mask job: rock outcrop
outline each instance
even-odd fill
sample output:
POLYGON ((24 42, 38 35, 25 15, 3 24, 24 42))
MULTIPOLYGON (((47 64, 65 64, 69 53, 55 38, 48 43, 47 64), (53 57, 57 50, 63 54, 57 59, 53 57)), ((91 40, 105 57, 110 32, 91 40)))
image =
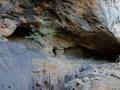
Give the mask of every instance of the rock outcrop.
MULTIPOLYGON (((81 46, 100 54, 107 59, 115 59, 120 52, 119 33, 120 33, 119 28, 119 21, 120 13, 119 15, 120 5, 120 1, 118 0, 87 0, 89 1, 83 0, 64 0, 66 1, 60 0, 49 0, 51 1, 45 0, 40 1, 38 0, 32 0, 34 1, 24 0, 26 1, 15 0, 9 1, 11 0, 7 0, 5 1, 0 1, 1 5, 0 6, 0 14, 1 12, 0 18, 8 18, 17 22, 17 26, 18 26, 25 23, 31 24, 29 23, 39 22, 38 18, 39 19, 44 19, 53 18, 59 21, 55 24, 56 26, 56 36, 58 36, 64 38, 69 41, 75 43, 75 45, 81 46)), ((11 34, 9 31, 9 35, 8 34, 8 30, 5 36, 8 36, 11 34)), ((38 24, 37 27, 38 29, 38 24)))
POLYGON ((74 90, 72 89, 77 90, 115 90, 113 89, 118 90, 120 89, 119 80, 120 82, 120 68, 119 70, 120 65, 118 64, 101 64, 103 65, 98 65, 84 66, 77 70, 71 73, 72 74, 68 73, 65 77, 65 80, 64 78, 66 85, 65 83, 65 87, 66 89, 64 90, 74 90))
MULTIPOLYGON (((117 59, 117 58, 120 53, 120 29, 119 31, 120 23, 120 0, 0 0, 0 39, 2 36, 7 37, 12 35, 16 28, 24 29, 25 26, 28 30, 34 27, 35 30, 39 30, 43 24, 45 25, 49 21, 53 22, 54 29, 52 28, 56 40, 46 38, 46 37, 42 40, 42 44, 52 44, 50 45, 43 45, 48 47, 52 54, 54 52, 59 52, 61 48, 56 48, 59 50, 53 50, 53 48, 60 44, 62 48, 62 51, 67 48, 74 46, 78 48, 84 48, 96 53, 104 57, 104 59, 113 60, 117 59)), ((57 74, 61 73, 60 70, 65 74, 69 67, 71 71, 71 66, 67 65, 63 60, 62 64, 52 57, 50 58, 45 55, 28 50, 22 45, 14 43, 8 41, 0 40, 0 86, 0 90, 27 90, 40 89, 44 89, 43 85, 47 83, 47 87, 45 90, 50 89, 53 83, 50 82, 50 72, 56 76, 53 78, 57 78, 57 74), (47 68, 48 72, 46 79, 43 75, 41 80, 40 74, 42 70, 46 75, 46 70, 47 68), (48 58, 47 67, 43 69, 39 66, 44 66, 45 62, 48 58), (44 79, 48 80, 48 82, 43 82, 43 78, 44 79), (32 75, 30 75, 33 74, 33 78, 32 75)), ((58 88, 62 90, 111 90, 115 89, 116 90, 120 90, 120 64, 104 64, 100 65, 91 65, 88 67, 83 66, 76 71, 66 75, 63 83, 62 81, 61 86, 57 87, 55 82, 56 88, 53 90, 58 90, 58 88)), ((51 25, 46 25, 47 28, 51 25)), ((47 35, 45 32, 43 28, 43 32, 47 35)), ((43 33, 40 35, 44 37, 43 33)), ((55 80, 59 83, 61 81, 55 80)), ((69 60, 65 62, 70 62, 69 60)), ((62 61, 60 57, 60 61, 62 61)))
POLYGON ((3 36, 8 37, 9 36, 15 31, 16 27, 16 22, 6 18, 7 19, 0 19, 0 35, 3 36))
MULTIPOLYGON (((120 49, 120 44, 118 40, 119 38, 117 34, 119 33, 119 30, 114 28, 115 29, 112 28, 117 26, 115 25, 117 24, 113 23, 120 19, 116 19, 119 17, 119 1, 114 1, 114 2, 110 0, 105 1, 103 0, 91 0, 87 1, 85 0, 81 0, 77 1, 77 0, 72 1, 68 0, 68 1, 61 2, 61 4, 56 4, 58 8, 56 11, 59 11, 58 16, 60 16, 62 23, 61 28, 58 28, 57 32, 59 33, 57 35, 65 38, 72 41, 73 42, 77 45, 79 45, 103 55, 105 57, 111 59, 113 59, 114 56, 115 58, 118 53, 119 55, 120 49), (114 4, 118 3, 117 4, 117 5, 114 4), (69 4, 72 3, 71 5, 69 4), (115 8, 118 7, 117 9, 115 8), (111 10, 114 9, 116 10, 111 10), (113 6, 110 6, 111 5, 113 6), (62 9, 63 8, 65 9, 62 9)), ((118 27, 118 24, 117 25, 118 27)))

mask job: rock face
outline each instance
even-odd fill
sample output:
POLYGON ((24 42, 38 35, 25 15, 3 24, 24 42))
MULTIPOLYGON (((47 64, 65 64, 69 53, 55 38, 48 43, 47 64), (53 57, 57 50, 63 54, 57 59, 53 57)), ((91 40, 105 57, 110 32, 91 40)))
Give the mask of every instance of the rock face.
MULTIPOLYGON (((33 80, 34 78, 32 76, 33 65, 32 62, 37 59, 40 59, 41 60, 44 56, 45 58, 44 54, 40 53, 33 52, 29 50, 23 45, 13 42, 5 41, 0 39, 0 74, 1 72, 0 77, 0 90, 33 90, 33 80)), ((35 68, 34 70, 36 70, 35 68)), ((40 76, 39 78, 41 78, 40 76)), ((34 90, 36 90, 35 88, 34 90)))
POLYGON ((120 72, 119 67, 120 65, 116 64, 102 64, 104 65, 99 65, 95 66, 97 65, 85 66, 84 68, 84 66, 80 68, 80 69, 73 72, 70 74, 69 72, 65 77, 65 81, 66 85, 65 83, 66 90, 74 90, 72 89, 77 90, 114 90, 112 89, 118 90, 120 89, 120 85, 118 83, 120 80, 119 75, 120 77, 120 73, 118 72, 120 72))
POLYGON ((90 1, 82 0, 78 0, 80 1, 75 0, 73 1, 67 0, 63 2, 61 0, 61 4, 56 4, 56 6, 58 9, 54 11, 58 11, 57 15, 61 17, 60 18, 62 22, 62 28, 58 28, 58 36, 60 36, 72 41, 76 44, 82 46, 86 48, 94 51, 101 54, 105 57, 111 59, 117 55, 120 51, 119 52, 120 45, 119 41, 116 39, 119 39, 119 18, 119 1, 117 0, 112 1, 110 0, 88 0, 90 1), (63 7, 64 9, 64 10, 62 9, 63 7))
MULTIPOLYGON (((47 17, 48 18, 55 18, 59 22, 55 24, 56 26, 56 36, 62 37, 71 42, 74 42, 75 44, 76 45, 84 47, 93 51, 100 54, 107 59, 115 59, 115 57, 120 53, 119 32, 120 34, 119 27, 119 21, 120 13, 119 15, 120 5, 120 1, 118 0, 87 0, 89 1, 83 0, 64 0, 66 1, 60 0, 42 0, 44 1, 34 0, 29 2, 28 0, 22 1, 17 0, 9 1, 11 0, 7 0, 5 1, 0 1, 1 5, 0 6, 0 13, 2 13, 0 16, 2 18, 8 18, 15 21, 20 24, 17 25, 20 25, 26 23, 31 23, 38 22, 40 18, 43 19, 47 17)), ((5 36, 9 36, 11 33, 7 31, 6 29, 7 33, 5 36)))
POLYGON ((15 30, 16 29, 16 25, 15 21, 13 21, 9 19, 4 19, 0 21, 0 35, 3 36, 7 37, 11 35, 15 30))
MULTIPOLYGON (((30 78, 31 74, 30 76, 30 71, 28 70, 30 65, 31 64, 27 65, 27 68, 25 68, 26 67, 22 64, 20 65, 20 62, 18 66, 17 62, 18 64, 17 60, 17 56, 16 58, 17 54, 13 54, 15 47, 17 51, 17 48, 19 52, 19 50, 23 50, 25 47, 21 45, 17 44, 14 43, 14 44, 11 43, 6 41, 0 40, 0 68, 1 66, 0 70, 1 74, 0 75, 0 89, 3 90, 31 90, 29 89, 30 87, 31 81, 30 81, 31 79, 30 78), (24 71, 23 70, 20 66, 22 65, 24 66, 24 71), (11 50, 13 51, 11 54, 11 50), (26 72, 28 73, 25 73, 26 72)), ((21 58, 20 60, 22 60, 21 58)))
MULTIPOLYGON (((34 25, 37 30, 40 26, 39 24, 39 20, 43 21, 45 19, 55 19, 54 25, 55 27, 55 36, 60 38, 64 41, 70 42, 71 45, 64 45, 67 47, 76 46, 79 48, 83 47, 92 51, 99 54, 106 59, 111 60, 115 60, 120 53, 120 32, 119 28, 120 24, 120 0, 0 0, 0 35, 7 37, 11 35, 15 30, 17 26, 25 26, 31 28, 30 25, 34 25)), ((40 84, 32 82, 31 78, 31 74, 33 74, 31 69, 32 65, 32 60, 37 59, 42 59, 42 57, 46 57, 42 60, 45 61, 47 57, 39 54, 34 53, 26 50, 24 46, 18 44, 0 40, 0 90, 33 90, 32 85, 33 83, 38 87, 34 89, 41 89, 40 84)), ((116 90, 120 90, 120 65, 114 64, 109 64, 107 65, 98 65, 94 66, 94 65, 87 67, 81 67, 80 69, 65 76, 63 86, 65 86, 65 90, 111 90, 115 89, 116 90)), ((53 61, 53 64, 48 63, 47 69, 51 69, 53 72, 59 72, 53 61)), ((35 69, 34 73, 40 72, 35 69)), ((60 40, 58 44, 62 44, 60 40)), ((64 66, 63 64, 59 66, 64 66)), ((50 76, 47 76, 47 80, 48 78, 50 76)), ((44 43, 48 40, 45 40, 44 43)), ((52 62, 53 60, 48 62, 52 62)), ((66 62, 65 65, 67 67, 66 62)), ((38 64, 40 63, 35 62, 38 64)), ((66 68, 61 68, 64 69, 66 68)), ((46 70, 41 70, 44 71, 46 70)), ((38 77, 39 79, 39 74, 38 77)))
MULTIPOLYGON (((65 1, 61 6, 62 8, 66 8, 62 11, 61 11, 58 9, 60 16, 61 14, 63 15, 59 18, 62 18, 62 27, 64 28, 58 28, 58 35, 72 41, 78 45, 82 46, 86 48, 94 51, 101 54, 107 58, 109 58, 109 59, 116 56, 120 51, 120 44, 118 40, 117 41, 118 37, 119 31, 117 27, 119 26, 117 22, 117 24, 114 23, 120 20, 116 18, 120 17, 119 16, 119 1, 115 0, 114 1, 108 0, 107 1, 101 0, 88 0, 90 1, 82 0, 78 0, 80 1, 75 0, 70 2, 69 1, 65 1), (68 4, 73 3, 71 6, 68 4), (115 8, 118 7, 117 9, 115 8), (117 6, 116 4, 117 2, 117 6), (115 49, 116 48, 118 49, 115 49)), ((57 3, 58 7, 61 7, 58 5, 57 3)))
POLYGON ((107 1, 101 0, 97 0, 99 1, 96 1, 97 6, 96 9, 98 11, 94 11, 95 15, 99 18, 104 25, 109 28, 109 29, 115 36, 119 38, 120 36, 119 23, 120 13, 119 15, 120 5, 120 1, 118 0, 105 0, 107 1))

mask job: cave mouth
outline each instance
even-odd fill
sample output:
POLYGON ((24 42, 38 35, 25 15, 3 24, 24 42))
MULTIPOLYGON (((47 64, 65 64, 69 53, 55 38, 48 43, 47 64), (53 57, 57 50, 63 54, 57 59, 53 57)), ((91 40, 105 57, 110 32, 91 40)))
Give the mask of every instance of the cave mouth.
POLYGON ((22 25, 18 26, 12 35, 8 37, 8 39, 12 39, 13 38, 14 39, 19 37, 20 38, 25 38, 26 36, 30 36, 30 33, 32 33, 32 27, 31 29, 30 25, 26 24, 27 25, 22 25))
POLYGON ((33 49, 31 48, 35 49, 38 48, 39 45, 35 42, 32 40, 26 37, 32 36, 30 35, 35 32, 32 31, 32 27, 31 29, 30 24, 24 24, 19 26, 18 26, 12 35, 6 38, 10 41, 13 42, 14 42, 25 45, 26 47, 30 49, 30 48, 33 49))
POLYGON ((80 46, 77 45, 77 46, 72 47, 64 49, 64 53, 69 56, 73 56, 79 58, 83 57, 81 58, 88 58, 86 59, 92 58, 96 60, 104 60, 108 62, 113 63, 118 61, 119 55, 118 53, 114 53, 113 55, 107 56, 108 55, 104 56, 103 54, 99 53, 98 52, 100 51, 95 52, 97 51, 87 49, 87 48, 80 46))
MULTIPOLYGON (((91 57, 95 59, 96 60, 106 60, 111 62, 115 62, 117 60, 118 56, 118 54, 115 54, 113 57, 107 58, 102 55, 91 50, 87 49, 84 47, 82 47, 77 45, 74 47, 72 47, 64 49, 64 54, 70 56, 72 56, 78 58, 82 58, 80 57, 85 58, 91 58, 91 57)), ((7 38, 8 40, 20 43, 22 43, 28 46, 33 46, 29 44, 31 44, 27 38, 26 40, 26 36, 30 36, 33 32, 32 29, 29 24, 26 24, 18 26, 12 35, 7 38)), ((34 46, 38 46, 36 45, 35 44, 37 43, 35 43, 34 42, 34 46)))
POLYGON ((73 47, 65 48, 64 51, 65 54, 69 56, 74 56, 78 58, 82 58, 80 57, 85 58, 93 58, 97 60, 101 60, 105 59, 103 55, 100 54, 86 48, 81 46, 75 46, 73 47))

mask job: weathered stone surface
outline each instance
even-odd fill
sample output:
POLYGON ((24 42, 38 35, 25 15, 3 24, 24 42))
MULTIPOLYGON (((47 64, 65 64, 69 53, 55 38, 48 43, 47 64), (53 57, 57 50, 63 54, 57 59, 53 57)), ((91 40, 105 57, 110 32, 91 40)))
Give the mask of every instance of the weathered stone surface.
POLYGON ((112 89, 118 90, 120 89, 120 85, 118 84, 120 80, 118 77, 119 77, 119 75, 120 69, 116 68, 120 66, 119 64, 103 64, 101 65, 92 65, 88 67, 82 67, 76 71, 74 71, 74 72, 70 74, 70 73, 67 74, 65 78, 65 82, 67 79, 68 81, 64 83, 66 83, 65 86, 66 90, 74 90, 72 89, 77 90, 114 90, 112 89), (67 78, 67 77, 71 77, 69 76, 74 77, 74 80, 72 77, 72 81, 71 78, 69 81, 67 78))
MULTIPOLYGON (((94 52, 100 54, 107 59, 116 59, 118 54, 120 53, 120 49, 119 32, 120 32, 119 27, 119 16, 120 18, 119 11, 119 6, 120 1, 118 0, 113 1, 109 0, 103 1, 105 0, 88 0, 90 1, 82 0, 64 0, 66 1, 58 0, 49 0, 51 1, 45 0, 41 1, 37 0, 29 2, 28 1, 28 0, 23 1, 15 0, 11 1, 7 0, 5 2, 1 1, 0 11, 1 13, 0 18, 4 19, 5 18, 9 18, 9 20, 14 20, 18 23, 17 26, 26 23, 31 23, 29 24, 40 21, 37 19, 43 19, 47 17, 53 17, 57 19, 59 23, 54 24, 57 26, 56 31, 56 36, 64 37, 64 39, 74 43, 77 45, 81 46, 93 51, 94 52)), ((14 31, 16 26, 12 24, 13 22, 11 21, 9 25, 7 25, 7 28, 1 28, 1 32, 4 36, 8 36, 12 34, 14 31), (8 27, 11 26, 12 25, 12 27, 8 27)), ((2 22, 1 26, 5 26, 2 22)))
MULTIPOLYGON (((27 68, 25 68, 24 67, 25 72, 22 69, 20 66, 18 66, 16 57, 17 53, 16 55, 12 53, 11 52, 11 48, 14 53, 13 47, 17 49, 16 50, 18 49, 18 52, 21 48, 21 50, 25 49, 25 47, 21 45, 14 43, 14 44, 7 41, 0 40, 0 73, 1 71, 0 78, 0 89, 3 90, 22 90, 20 89, 25 90, 30 90, 29 87, 31 86, 29 86, 31 82, 30 79, 31 76, 30 75, 30 71, 28 71, 29 68, 29 64, 27 68), (26 72, 27 70, 27 73, 25 73, 26 72), (27 74, 28 72, 29 74, 27 74)), ((23 65, 22 63, 21 65, 23 65)))
MULTIPOLYGON (((90 1, 82 0, 64 0, 66 1, 58 0, 53 0, 49 1, 47 0, 41 1, 37 0, 29 2, 26 0, 25 1, 13 0, 13 2, 8 0, 8 1, 5 2, 1 1, 1 5, 2 4, 0 8, 2 10, 1 13, 2 13, 0 16, 2 18, 8 18, 14 20, 15 20, 20 24, 18 25, 25 23, 31 23, 38 22, 38 18, 45 17, 53 17, 59 20, 59 24, 56 23, 57 27, 56 34, 58 36, 63 37, 67 40, 71 42, 73 42, 77 45, 81 46, 94 51, 95 52, 100 54, 107 59, 116 59, 113 57, 116 57, 120 52, 119 34, 119 16, 120 18, 119 11, 119 0, 112 1, 110 0, 105 0, 107 1, 101 0, 88 0, 90 1), (6 11, 7 12, 2 12, 2 11, 6 11), (33 7, 36 6, 35 8, 33 7)), ((9 31, 6 27, 4 31, 5 33, 7 34, 3 36, 7 36, 11 35, 11 28, 14 32, 14 28, 12 28, 11 27, 9 31)), ((3 30, 1 30, 2 31, 3 33, 3 30)))
POLYGON ((86 48, 94 51, 102 55, 107 58, 112 59, 113 57, 117 57, 115 56, 120 53, 120 44, 118 40, 119 38, 119 28, 117 28, 119 26, 117 22, 117 24, 114 23, 119 21, 120 20, 116 18, 119 18, 119 2, 120 1, 116 0, 114 2, 110 0, 105 1, 103 0, 93 0, 85 1, 87 0, 82 0, 76 1, 78 0, 71 1, 67 0, 67 1, 62 2, 62 0, 60 5, 57 4, 55 5, 59 8, 55 11, 58 11, 58 17, 59 15, 62 22, 61 28, 58 28, 57 33, 57 35, 65 38, 73 42, 78 45, 82 46, 86 48), (117 9, 114 7, 118 7, 117 9), (115 27, 118 29, 113 28, 115 27), (64 9, 64 10, 62 9, 63 7, 64 9), (113 6, 108 6, 111 5, 113 6), (116 4, 117 2, 117 6, 116 4))
POLYGON ((16 22, 6 18, 7 19, 0 19, 0 35, 3 36, 7 37, 11 35, 15 30, 17 26, 16 27, 16 22))

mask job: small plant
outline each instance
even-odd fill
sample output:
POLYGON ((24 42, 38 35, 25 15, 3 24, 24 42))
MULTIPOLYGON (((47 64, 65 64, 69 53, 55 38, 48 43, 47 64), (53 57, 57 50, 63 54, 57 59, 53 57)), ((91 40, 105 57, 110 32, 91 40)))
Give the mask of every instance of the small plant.
POLYGON ((28 35, 26 38, 30 39, 42 45, 41 43, 41 39, 42 41, 43 37, 52 38, 54 35, 55 30, 55 26, 53 20, 52 22, 50 21, 46 21, 42 19, 41 20, 40 19, 38 23, 40 27, 41 28, 36 28, 33 23, 31 26, 32 30, 32 34, 31 32, 29 37, 28 35))

